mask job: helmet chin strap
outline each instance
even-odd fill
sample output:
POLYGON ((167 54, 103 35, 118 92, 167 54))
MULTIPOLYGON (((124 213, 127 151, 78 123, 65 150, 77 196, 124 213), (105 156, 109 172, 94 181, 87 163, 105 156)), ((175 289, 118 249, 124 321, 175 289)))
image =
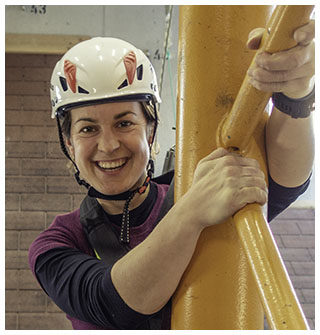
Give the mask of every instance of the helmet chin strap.
MULTIPOLYGON (((133 194, 137 193, 142 194, 145 192, 154 172, 154 163, 152 159, 150 159, 148 163, 147 170, 147 176, 144 181, 143 185, 133 190, 126 191, 122 193, 114 195, 110 195, 104 194, 101 193, 91 186, 89 186, 88 191, 88 196, 106 200, 126 200, 133 194)), ((80 180, 79 176, 75 179, 79 178, 80 180)))
MULTIPOLYGON (((108 200, 125 200, 124 209, 123 207, 121 226, 119 241, 122 243, 127 244, 130 242, 130 221, 129 206, 136 193, 143 194, 146 190, 149 183, 154 172, 154 163, 152 159, 149 159, 147 170, 147 176, 144 181, 143 185, 138 188, 134 190, 128 191, 115 195, 107 195, 101 193, 91 186, 89 186, 88 192, 88 196, 101 199, 108 200)), ((79 176, 78 177, 80 180, 79 176)))

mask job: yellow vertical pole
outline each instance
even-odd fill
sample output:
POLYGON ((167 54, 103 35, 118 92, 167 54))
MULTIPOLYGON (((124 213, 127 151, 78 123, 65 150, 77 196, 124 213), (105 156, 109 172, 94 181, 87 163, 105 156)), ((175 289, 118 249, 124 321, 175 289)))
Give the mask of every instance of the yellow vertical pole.
MULTIPOLYGON (((250 205, 235 215, 236 229, 233 220, 219 226, 206 229, 201 235, 195 254, 181 282, 173 301, 172 329, 262 329, 262 311, 257 296, 257 286, 270 324, 275 329, 307 329, 307 325, 293 292, 287 284, 286 274, 260 210, 256 205, 250 205), (254 275, 254 284, 241 247, 243 247, 254 275)), ((221 70, 217 86, 210 85, 214 97, 207 97, 208 92, 200 85, 205 85, 206 78, 201 76, 197 84, 186 84, 188 79, 195 79, 196 72, 203 74, 199 70, 191 72, 192 65, 185 64, 188 54, 194 62, 194 51, 197 55, 195 59, 209 56, 207 52, 196 49, 213 49, 212 43, 197 46, 188 50, 185 45, 182 39, 180 51, 184 56, 180 70, 180 99, 177 140, 177 163, 176 198, 182 195, 191 183, 193 171, 185 174, 186 162, 190 160, 189 153, 191 153, 191 163, 196 164, 206 153, 210 144, 209 152, 216 146, 211 141, 211 136, 216 135, 218 142, 222 140, 225 147, 234 147, 258 159, 265 169, 265 160, 263 136, 263 130, 266 119, 261 106, 261 98, 247 99, 247 104, 236 104, 242 99, 244 90, 249 90, 245 81, 238 95, 232 111, 227 117, 219 112, 219 101, 224 101, 227 108, 233 101, 233 92, 229 83, 223 84, 224 58, 221 65, 218 59, 213 58, 221 70), (208 132, 203 134, 200 129, 207 126, 212 129, 208 132), (254 120, 255 125, 251 126, 251 122, 258 110, 259 116, 254 120), (234 124, 235 117, 242 121, 234 124), (250 136, 253 142, 248 146, 250 136), (221 100, 221 95, 229 98, 221 100), (249 105, 253 105, 250 112, 245 111, 250 109, 249 105), (236 135, 239 129, 242 136, 236 135), (240 109, 239 114, 233 111, 240 109), (193 97, 190 101, 188 93, 193 97), (218 130, 216 124, 221 123, 218 130), (183 184, 183 174, 186 176, 183 184), (201 111, 198 116, 197 110, 201 111)), ((183 9, 187 14, 181 15, 180 37, 197 37, 198 27, 209 23, 205 19, 206 14, 213 22, 217 17, 207 8, 205 13, 200 13, 194 5, 191 9, 183 9), (187 34, 183 29, 190 30, 191 25, 196 25, 187 34)), ((286 18, 293 17, 291 29, 302 24, 312 6, 279 6, 276 14, 270 22, 278 28, 277 21, 285 22, 286 18)), ((256 11, 255 6, 241 6, 241 13, 237 13, 238 22, 241 23, 241 15, 254 14, 245 11, 246 7, 256 11)), ((225 20, 230 13, 230 6, 223 6, 228 14, 221 15, 220 6, 210 6, 225 20)), ((277 37, 271 35, 266 50, 271 51, 276 44, 277 37)), ((233 69, 232 78, 238 86, 236 73, 244 69, 233 69)), ((219 36, 207 35, 214 40, 219 40, 219 36)), ((255 26, 266 26, 260 22, 255 22, 255 26)), ((204 68, 209 64, 203 60, 204 68)), ((282 47, 291 45, 281 43, 282 47)), ((226 41, 230 35, 224 37, 226 41)))
MULTIPOLYGON (((269 227, 263 216, 260 206, 256 204, 247 206, 234 215, 234 220, 240 239, 256 281, 261 299, 271 329, 308 329, 308 325, 285 268, 269 227)), ((258 158, 262 148, 256 144, 253 135, 257 124, 271 93, 259 91, 249 84, 247 75, 242 84, 231 111, 220 126, 217 135, 217 142, 222 141, 221 146, 234 150, 239 150, 242 155, 258 158)), ((293 38, 293 33, 296 28, 305 24, 309 21, 314 6, 307 5, 303 6, 293 6, 283 5, 276 8, 266 30, 260 50, 272 53, 290 48, 297 45, 293 38)))
MULTIPOLYGON (((179 48, 178 109, 177 125, 175 197, 176 201, 186 192, 191 184, 195 167, 199 160, 216 148, 216 134, 218 125, 231 108, 254 54, 246 49, 246 40, 249 33, 253 28, 264 27, 273 10, 272 6, 180 6, 179 48)), ((200 236, 196 250, 173 299, 171 329, 263 329, 263 311, 256 286, 243 250, 233 220, 208 228, 200 236)))

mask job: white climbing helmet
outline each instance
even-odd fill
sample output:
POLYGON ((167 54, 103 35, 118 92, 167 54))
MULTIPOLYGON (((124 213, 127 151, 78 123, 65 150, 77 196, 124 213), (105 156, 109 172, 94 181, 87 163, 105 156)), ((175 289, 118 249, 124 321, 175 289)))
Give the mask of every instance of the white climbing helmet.
POLYGON ((156 76, 153 66, 149 60, 143 52, 127 42, 116 38, 104 37, 96 37, 89 40, 81 42, 70 49, 65 54, 56 65, 52 74, 50 88, 52 108, 52 118, 62 112, 78 106, 87 105, 112 101, 153 101, 153 103, 160 103, 161 101, 159 94, 156 76))

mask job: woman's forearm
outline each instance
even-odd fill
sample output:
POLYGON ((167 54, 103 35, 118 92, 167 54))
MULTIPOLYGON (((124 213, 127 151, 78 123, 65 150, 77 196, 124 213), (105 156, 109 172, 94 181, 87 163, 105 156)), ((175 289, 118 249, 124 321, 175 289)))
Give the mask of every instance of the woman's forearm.
POLYGON ((272 178, 279 184, 288 187, 295 187, 301 185, 310 175, 312 169, 314 157, 314 137, 312 115, 306 118, 295 119, 288 115, 274 109, 268 122, 266 132, 266 145, 269 171, 272 178))
POLYGON ((122 258, 113 266, 111 273, 112 280, 114 285, 121 297, 129 307, 143 314, 151 314, 156 312, 164 306, 173 294, 179 282, 181 277, 191 258, 201 231, 195 223, 193 226, 187 213, 181 207, 178 202, 158 225, 148 237, 148 238, 122 258))
POLYGON ((181 278, 191 259, 201 232, 206 227, 221 223, 241 208, 248 203, 258 202, 263 205, 267 200, 267 194, 264 176, 257 161, 231 153, 224 149, 218 148, 200 161, 197 165, 191 187, 177 202, 147 238, 140 244, 117 262, 112 268, 111 277, 114 285, 119 294, 129 307, 143 314, 151 314, 162 308, 170 298, 176 289, 181 278))

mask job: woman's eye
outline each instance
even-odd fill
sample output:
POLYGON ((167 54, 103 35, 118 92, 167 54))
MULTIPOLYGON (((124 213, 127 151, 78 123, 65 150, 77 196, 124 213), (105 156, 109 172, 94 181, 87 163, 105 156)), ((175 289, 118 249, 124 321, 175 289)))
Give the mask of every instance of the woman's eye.
POLYGON ((94 131, 94 128, 90 126, 85 126, 87 127, 84 127, 80 129, 80 133, 86 133, 84 134, 91 133, 94 131))
POLYGON ((121 128, 125 128, 130 126, 134 124, 130 121, 122 121, 118 123, 118 127, 121 128))

